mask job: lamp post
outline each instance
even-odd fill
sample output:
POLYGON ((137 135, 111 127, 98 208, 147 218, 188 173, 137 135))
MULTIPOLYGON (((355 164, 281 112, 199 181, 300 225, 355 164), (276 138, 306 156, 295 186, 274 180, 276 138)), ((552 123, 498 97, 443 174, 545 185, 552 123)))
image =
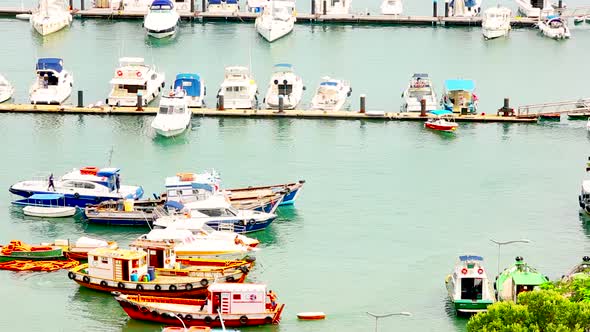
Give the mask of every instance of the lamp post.
POLYGON ((376 319, 375 328, 375 332, 379 331, 378 330, 378 321, 380 318, 384 318, 392 316, 412 316, 412 314, 408 312, 386 313, 388 314, 377 314, 369 312, 365 312, 369 315, 375 318, 376 319))
POLYGON ((182 331, 188 331, 188 330, 183 320, 176 314, 172 313, 168 313, 168 317, 169 315, 170 317, 178 319, 181 323, 183 327, 184 330, 182 331))
POLYGON ((499 241, 492 239, 490 239, 490 241, 498 245, 498 261, 497 265, 498 271, 498 276, 500 273, 500 254, 501 246, 515 243, 530 243, 531 241, 527 239, 514 240, 508 241, 499 241))

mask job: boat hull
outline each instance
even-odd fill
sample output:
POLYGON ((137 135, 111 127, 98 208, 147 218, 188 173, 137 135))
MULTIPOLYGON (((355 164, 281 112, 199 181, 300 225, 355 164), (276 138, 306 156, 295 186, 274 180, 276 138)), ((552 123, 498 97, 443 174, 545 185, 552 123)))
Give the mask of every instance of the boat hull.
POLYGON ((186 131, 187 127, 182 127, 184 128, 174 129, 165 130, 161 129, 155 129, 156 133, 161 136, 168 138, 181 135, 182 134, 186 131))
MULTIPOLYGON (((64 197, 65 206, 76 207, 84 207, 88 205, 92 205, 100 203, 104 201, 123 198, 123 197, 111 196, 94 196, 82 195, 75 193, 74 194, 68 193, 63 193, 64 197)), ((9 193, 27 198, 34 194, 53 194, 56 192, 50 191, 40 191, 36 190, 32 191, 14 188, 12 185, 9 189, 9 193)), ((124 198, 137 199, 141 198, 143 194, 143 190, 141 187, 137 189, 136 195, 129 195, 129 197, 124 197, 124 198)))
POLYGON ((45 207, 31 206, 27 206, 23 208, 23 213, 28 216, 51 218, 69 217, 74 216, 76 212, 76 208, 72 207, 45 207))
POLYGON ((0 254, 0 262, 19 261, 43 261, 64 260, 66 256, 64 256, 61 248, 57 248, 55 249, 46 251, 14 252, 10 255, 0 254))
POLYGON ((485 39, 489 40, 499 38, 508 35, 509 30, 505 29, 483 29, 483 35, 485 39))
POLYGON ((233 231, 236 233, 250 233, 264 230, 277 218, 275 216, 262 220, 250 220, 244 223, 242 220, 226 221, 212 221, 205 223, 214 229, 219 231, 225 229, 224 225, 229 224, 233 224, 233 231))
POLYGON ((474 313, 487 311, 487 307, 494 303, 490 300, 456 300, 450 299, 453 304, 455 311, 459 313, 474 313))
MULTIPOLYGON (((292 183, 277 185, 254 187, 241 188, 233 189, 228 189, 229 192, 233 192, 242 194, 247 192, 251 193, 251 197, 256 198, 260 196, 260 192, 269 190, 273 192, 278 192, 283 190, 287 191, 282 201, 279 206, 293 205, 296 201, 302 189, 305 182, 306 181, 302 180, 296 183, 292 183)), ((230 202, 232 199, 231 194, 230 196, 230 202)))
POLYGON ((447 125, 439 125, 432 123, 426 123, 424 124, 425 128, 437 131, 449 132, 453 132, 456 130, 457 126, 447 125))

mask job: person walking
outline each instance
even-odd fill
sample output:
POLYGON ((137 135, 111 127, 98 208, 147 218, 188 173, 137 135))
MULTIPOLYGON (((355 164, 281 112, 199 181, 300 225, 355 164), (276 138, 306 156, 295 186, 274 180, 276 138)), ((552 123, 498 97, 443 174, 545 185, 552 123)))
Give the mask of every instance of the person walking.
POLYGON ((53 191, 57 191, 55 189, 54 182, 54 178, 53 173, 51 173, 48 179, 48 190, 47 188, 48 192, 51 188, 53 191))

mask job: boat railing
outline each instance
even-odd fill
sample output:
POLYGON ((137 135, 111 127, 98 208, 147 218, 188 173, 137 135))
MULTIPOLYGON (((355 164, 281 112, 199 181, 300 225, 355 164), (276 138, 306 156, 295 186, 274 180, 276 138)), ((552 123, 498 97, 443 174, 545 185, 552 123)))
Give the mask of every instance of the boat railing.
POLYGON ((542 114, 553 113, 561 113, 584 112, 590 112, 590 98, 585 98, 573 101, 570 101, 547 103, 524 105, 518 107, 517 116, 522 117, 535 117, 542 114))
POLYGON ((169 213, 161 207, 155 207, 152 212, 154 218, 153 218, 154 220, 160 218, 164 217, 169 215, 169 213))

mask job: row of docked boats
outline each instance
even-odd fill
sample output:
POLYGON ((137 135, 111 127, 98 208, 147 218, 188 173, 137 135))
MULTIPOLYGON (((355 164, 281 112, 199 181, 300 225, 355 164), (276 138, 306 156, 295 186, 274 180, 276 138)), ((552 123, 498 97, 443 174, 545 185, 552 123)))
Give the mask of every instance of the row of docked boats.
POLYGON ((478 97, 475 93, 475 81, 467 79, 452 79, 444 81, 444 89, 442 97, 439 101, 435 89, 429 75, 425 73, 416 73, 411 78, 406 89, 402 94, 402 99, 401 112, 419 112, 423 110, 427 112, 433 111, 439 108, 450 111, 454 113, 473 114, 477 112, 477 108, 479 101, 478 97))

